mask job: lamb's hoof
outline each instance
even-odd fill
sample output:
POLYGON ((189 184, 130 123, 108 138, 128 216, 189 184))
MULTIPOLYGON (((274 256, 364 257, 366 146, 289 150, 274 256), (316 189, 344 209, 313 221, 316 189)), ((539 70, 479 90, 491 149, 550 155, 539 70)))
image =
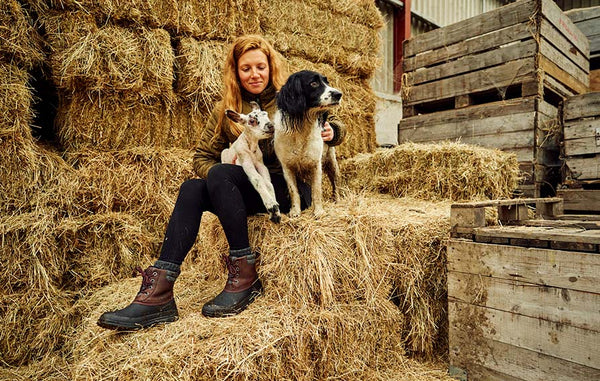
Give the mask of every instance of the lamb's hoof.
POLYGON ((268 211, 270 214, 270 220, 275 223, 280 223, 281 221, 281 216, 280 212, 279 207, 278 205, 274 205, 272 208, 268 209, 268 211))
POLYGON ((319 208, 314 210, 314 216, 317 218, 319 218, 325 215, 325 212, 323 208, 319 208))
POLYGON ((289 214, 288 214, 290 218, 296 218, 300 216, 301 211, 298 209, 293 209, 291 210, 290 210, 289 214))

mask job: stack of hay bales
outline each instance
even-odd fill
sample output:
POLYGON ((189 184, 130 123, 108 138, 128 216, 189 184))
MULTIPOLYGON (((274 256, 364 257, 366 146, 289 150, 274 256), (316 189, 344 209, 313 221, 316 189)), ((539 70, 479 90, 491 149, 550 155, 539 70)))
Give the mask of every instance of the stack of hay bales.
POLYGON ((124 280, 136 264, 148 264, 157 253, 178 186, 191 175, 191 151, 203 122, 220 93, 222 59, 230 38, 243 33, 263 33, 285 56, 291 70, 311 69, 323 72, 346 95, 338 114, 348 125, 349 139, 338 151, 343 158, 375 148, 373 117, 375 99, 368 83, 376 64, 377 30, 383 21, 371 0, 310 0, 305 2, 161 0, 13 0, 3 2, 0 34, 1 79, 0 128, 0 199, 0 284, 0 362, 21 369, 1 368, 0 377, 23 379, 134 379, 157 378, 316 379, 329 377, 373 379, 445 379, 444 372, 434 372, 405 358, 404 350, 434 354, 444 337, 444 241, 448 228, 448 201, 435 202, 349 193, 339 205, 328 204, 329 215, 315 222, 309 215, 275 226, 261 216, 250 219, 252 246, 262 252, 261 274, 267 293, 240 316, 226 320, 207 320, 199 314, 203 302, 220 290, 225 280, 218 256, 228 248, 216 217, 206 216, 198 242, 187 261, 176 290, 182 314, 181 322, 131 335, 115 335, 94 326, 100 312, 129 303, 140 280, 124 280), (48 65, 60 99, 56 129, 60 147, 43 147, 30 136, 33 94, 28 84, 28 71, 43 61, 48 65), (139 346, 163 350, 169 356, 139 356, 139 346), (42 39, 33 27, 35 15, 44 32, 42 39), (298 17, 297 12, 320 17, 298 17))

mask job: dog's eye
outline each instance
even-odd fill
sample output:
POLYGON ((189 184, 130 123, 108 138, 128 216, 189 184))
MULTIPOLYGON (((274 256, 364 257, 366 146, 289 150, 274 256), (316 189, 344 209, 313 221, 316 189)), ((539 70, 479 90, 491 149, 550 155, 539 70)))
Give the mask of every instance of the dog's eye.
POLYGON ((249 124, 252 126, 256 126, 258 123, 257 119, 253 117, 250 117, 249 120, 249 124))
POLYGON ((310 83, 310 85, 311 87, 315 88, 319 87, 319 83, 316 81, 314 81, 310 83))

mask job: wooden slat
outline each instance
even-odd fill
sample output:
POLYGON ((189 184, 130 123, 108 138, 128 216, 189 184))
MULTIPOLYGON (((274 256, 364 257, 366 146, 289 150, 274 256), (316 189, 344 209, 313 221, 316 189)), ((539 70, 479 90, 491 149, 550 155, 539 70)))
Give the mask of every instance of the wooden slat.
POLYGON ((539 68, 543 70, 547 74, 555 78, 560 84, 564 85, 578 94, 586 93, 588 89, 588 85, 580 81, 569 74, 563 70, 553 62, 547 58, 542 55, 539 58, 539 68))
POLYGON ((407 58, 426 51, 446 46, 490 32, 523 22, 528 22, 530 17, 535 11, 536 1, 518 1, 518 2, 502 7, 496 9, 448 26, 425 33, 408 40, 404 46, 404 57, 407 58))
MULTIPOLYGON (((525 316, 514 313, 470 305, 458 302, 449 302, 449 316, 459 316, 465 312, 458 310, 464 307, 472 312, 473 316, 480 320, 482 335, 485 338, 505 343, 515 347, 541 353, 587 367, 595 369, 600 368, 600 345, 596 345, 600 342, 600 333, 563 324, 525 316)), ((450 320, 450 326, 461 323, 454 320, 450 320)))
POLYGON ((587 38, 574 24, 568 16, 563 13, 556 3, 552 0, 541 0, 542 8, 542 12, 545 18, 553 24, 556 29, 564 35, 567 40, 571 41, 574 46, 586 57, 589 57, 589 43, 587 38))
POLYGON ((538 240, 543 241, 554 241, 578 243, 600 244, 600 231, 590 231, 582 229, 572 228, 541 228, 512 226, 506 226, 499 228, 490 227, 475 229, 474 234, 483 237, 500 237, 512 239, 538 240))
POLYGON ((510 85, 531 81, 536 79, 535 64, 533 58, 526 58, 509 62, 502 65, 433 82, 414 86, 409 90, 408 95, 403 98, 405 105, 409 105, 420 104, 429 101, 439 100, 449 98, 458 95, 474 93, 494 89, 502 90, 510 85))
POLYGON ((549 198, 518 198, 506 200, 497 200, 479 201, 463 203, 455 203, 451 205, 451 208, 477 208, 495 206, 527 205, 528 204, 544 204, 558 203, 562 201, 562 199, 557 197, 553 197, 549 198))
POLYGON ((448 275, 448 296, 450 301, 457 301, 514 313, 526 316, 550 321, 584 329, 600 332, 600 284, 597 293, 593 293, 547 286, 515 280, 508 280, 482 276, 478 274, 473 274, 450 271, 448 275))
POLYGON ((585 70, 580 67, 568 58, 563 52, 558 50, 543 37, 540 42, 540 52, 543 56, 569 75, 586 86, 589 86, 589 62, 585 70))
MULTIPOLYGON (((567 189, 561 189, 557 191, 564 201, 564 207, 566 210, 589 211, 600 212, 600 190, 567 189)), ((600 162, 600 159, 597 159, 597 163, 600 162)))
MULTIPOLYGON (((548 20, 543 19, 540 26, 541 35, 541 39, 552 44, 555 48, 555 51, 559 52, 567 59, 576 64, 578 68, 582 70, 585 75, 589 75, 589 53, 586 57, 577 49, 574 48, 572 41, 567 39, 564 35, 556 30, 548 20)), ((541 53, 547 55, 551 53, 545 53, 543 49, 541 53)))
POLYGON ((492 134, 500 140, 501 135, 521 131, 528 131, 526 147, 530 145, 529 140, 533 138, 533 131, 536 112, 523 113, 484 118, 486 119, 473 119, 457 122, 449 122, 441 124, 431 124, 417 128, 408 128, 401 125, 399 140, 400 142, 409 141, 418 142, 452 140, 456 139, 474 138, 492 134))
POLYGON ((478 36, 470 39, 462 40, 457 43, 440 48, 424 52, 416 56, 405 58, 403 67, 405 72, 412 72, 420 68, 426 67, 443 62, 447 62, 465 56, 475 54, 502 46, 515 41, 528 42, 524 40, 534 41, 531 27, 526 21, 507 28, 492 32, 483 36, 478 36))
POLYGON ((424 82, 428 82, 441 79, 490 67, 499 65, 514 60, 532 57, 536 54, 537 42, 532 39, 524 43, 515 44, 478 54, 466 55, 454 61, 421 70, 409 74, 408 84, 413 86, 424 82))
POLYGON ((512 280, 517 279, 521 281, 588 292, 598 292, 598 285, 600 281, 600 255, 567 251, 561 251, 479 243, 454 239, 450 239, 448 246, 448 270, 467 273, 480 274, 484 276, 492 276, 496 278, 512 280))
POLYGON ((600 153, 600 118, 593 120, 569 121, 564 127, 564 146, 566 155, 571 156, 600 153))
POLYGON ((535 111, 536 105, 536 101, 535 97, 529 97, 525 98, 513 99, 502 101, 498 101, 480 105, 474 105, 466 108, 442 111, 429 114, 418 115, 400 120, 400 128, 401 130, 421 127, 431 125, 449 123, 458 123, 473 120, 479 120, 491 117, 515 114, 520 114, 535 111))
POLYGON ((576 24, 582 21, 595 18, 600 17, 600 6, 594 6, 596 7, 578 8, 573 9, 563 12, 576 24))
MULTIPOLYGON (((595 18, 591 18, 580 22, 575 23, 576 27, 586 36, 587 36, 590 41, 592 39, 589 37, 600 35, 600 16, 596 16, 595 18)), ((591 46, 589 51, 592 51, 591 46)))
POLYGON ((598 92, 592 92, 567 98, 564 105, 564 121, 587 117, 596 116, 600 116, 600 91, 598 92))
MULTIPOLYGON (((559 95, 563 99, 559 100, 561 101, 571 96, 579 94, 580 93, 566 86, 558 80, 555 79, 549 75, 543 75, 543 84, 544 90, 548 89, 554 92, 559 95)), ((560 105, 557 102, 555 105, 556 106, 560 105)))
MULTIPOLYGON (((462 304, 451 302, 449 306, 450 314, 449 340, 450 354, 450 363, 457 367, 466 368, 468 380, 507 380, 542 381, 550 380, 573 381, 587 381, 598 380, 600 376, 600 370, 585 366, 540 352, 519 347, 486 337, 485 327, 479 322, 486 315, 474 315, 462 304), (472 323, 464 321, 472 317, 472 323)), ((511 334, 518 337, 521 333, 521 329, 517 329, 511 334)))
POLYGON ((592 157, 569 157, 565 158, 565 164, 573 174, 573 177, 578 180, 596 180, 600 179, 600 156, 596 156, 592 157))

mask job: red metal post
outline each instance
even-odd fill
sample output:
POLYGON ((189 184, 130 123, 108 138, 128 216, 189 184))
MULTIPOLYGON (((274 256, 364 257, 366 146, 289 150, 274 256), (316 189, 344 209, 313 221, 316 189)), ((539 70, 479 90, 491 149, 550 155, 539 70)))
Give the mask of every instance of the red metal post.
POLYGON ((394 16, 394 92, 399 92, 401 88, 401 80, 403 72, 403 42, 411 37, 411 0, 403 0, 404 7, 396 9, 394 16))

